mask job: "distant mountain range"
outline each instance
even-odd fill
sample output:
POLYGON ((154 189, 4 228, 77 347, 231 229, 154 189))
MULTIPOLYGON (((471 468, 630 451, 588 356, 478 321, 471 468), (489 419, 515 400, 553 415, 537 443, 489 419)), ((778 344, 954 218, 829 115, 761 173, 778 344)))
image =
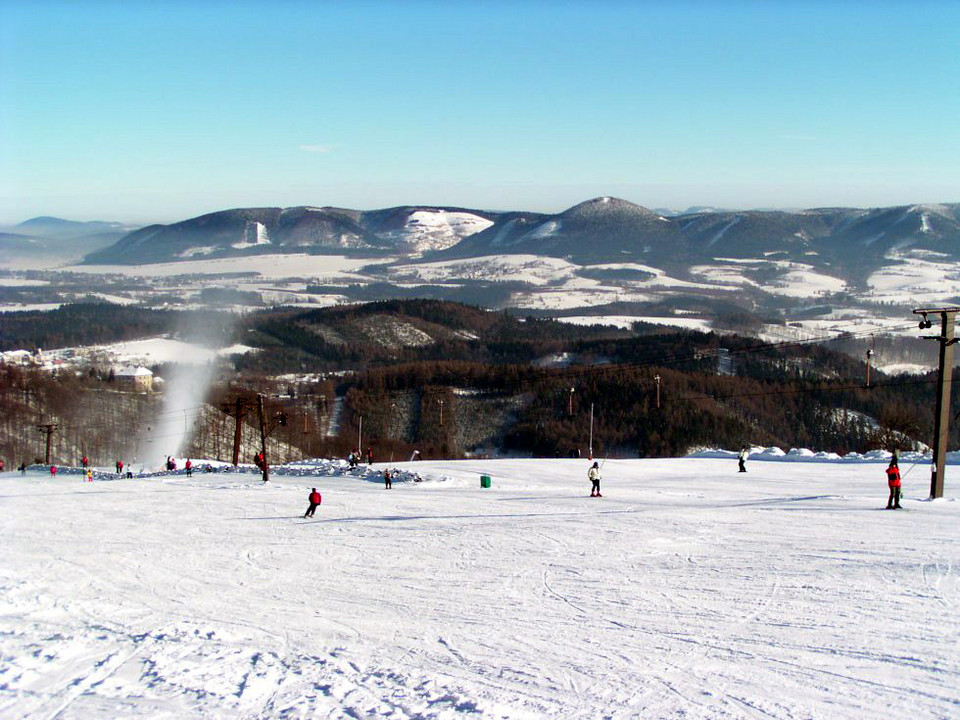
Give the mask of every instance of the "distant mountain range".
MULTIPOLYGON (((669 216, 617 198, 601 197, 583 202, 560 213, 501 212, 434 206, 408 206, 369 211, 322 207, 228 209, 168 225, 152 225, 129 232, 114 244, 87 255, 87 264, 136 264, 267 253, 332 253, 352 255, 394 255, 407 259, 456 259, 489 255, 524 254, 562 258, 581 265, 630 262, 675 269, 718 258, 739 259, 788 260, 830 270, 835 275, 859 281, 898 252, 922 252, 950 261, 960 260, 960 204, 930 204, 873 209, 827 208, 793 211, 692 210, 669 216)), ((54 219, 39 218, 24 224, 49 226, 54 219)))
POLYGON ((128 234, 113 246, 89 256, 85 261, 92 264, 112 263, 133 264, 262 253, 331 252, 350 254, 376 252, 415 255, 448 248, 465 238, 492 225, 499 214, 484 211, 442 207, 419 206, 367 211, 325 207, 251 208, 221 211, 169 225, 150 225, 128 234))
POLYGON ((57 257, 66 260, 79 260, 90 253, 114 244, 136 227, 117 222, 94 221, 84 222, 45 216, 33 218, 13 226, 0 227, 0 247, 8 258, 12 256, 24 258, 39 257, 57 257))
POLYGON ((704 211, 668 217, 625 201, 612 198, 595 198, 555 215, 512 213, 500 217, 491 227, 468 237, 442 254, 449 257, 467 257, 507 253, 521 253, 564 258, 580 264, 635 262, 674 269, 719 258, 742 259, 790 260, 833 270, 838 275, 856 280, 874 270, 892 253, 909 249, 941 254, 960 261, 960 204, 909 206, 867 210, 843 208, 812 209, 795 212, 769 211, 704 211))

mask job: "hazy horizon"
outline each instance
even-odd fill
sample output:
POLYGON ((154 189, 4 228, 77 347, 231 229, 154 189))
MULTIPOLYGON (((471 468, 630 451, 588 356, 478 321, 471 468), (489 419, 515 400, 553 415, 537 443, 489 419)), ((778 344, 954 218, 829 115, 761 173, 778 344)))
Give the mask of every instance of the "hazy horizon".
POLYGON ((11 225, 39 215, 136 223, 170 222, 233 207, 318 205, 366 209, 418 204, 555 212, 590 198, 610 194, 650 208, 724 207, 733 209, 891 206, 960 201, 959 52, 960 4, 938 0, 913 4, 836 2, 497 2, 481 3, 397 2, 310 3, 303 0, 193 3, 33 2, 7 2, 0 32, 0 224, 11 225))
MULTIPOLYGON (((118 213, 114 216, 68 216, 45 213, 11 221, 0 220, 0 227, 12 228, 19 224, 40 218, 51 218, 79 222, 118 222, 133 226, 143 226, 153 224, 171 224, 218 212, 241 208, 264 207, 335 207, 366 212, 393 207, 412 206, 441 207, 456 207, 491 212, 508 212, 512 211, 539 212, 546 214, 559 213, 579 203, 598 197, 620 197, 608 195, 585 197, 578 201, 561 207, 547 209, 524 207, 486 207, 477 205, 447 204, 424 202, 415 202, 364 207, 311 203, 302 203, 291 205, 272 205, 266 204, 236 205, 205 210, 181 216, 161 218, 147 218, 125 217, 118 213)), ((836 204, 826 204, 813 206, 755 207, 736 207, 697 203, 683 207, 670 207, 640 203, 623 197, 619 198, 650 209, 668 210, 673 212, 682 213, 694 208, 716 208, 723 211, 738 212, 798 212, 823 208, 842 207, 865 210, 886 207, 925 205, 951 205, 960 204, 960 200, 954 201, 924 201, 878 205, 844 206, 836 204)))

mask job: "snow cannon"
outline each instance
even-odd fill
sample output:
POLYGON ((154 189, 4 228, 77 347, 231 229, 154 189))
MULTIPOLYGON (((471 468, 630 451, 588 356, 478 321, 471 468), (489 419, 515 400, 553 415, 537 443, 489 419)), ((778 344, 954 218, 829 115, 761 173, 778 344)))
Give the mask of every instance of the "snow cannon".
POLYGON ((492 485, 491 477, 488 475, 480 475, 480 484, 481 488, 489 489, 492 485))

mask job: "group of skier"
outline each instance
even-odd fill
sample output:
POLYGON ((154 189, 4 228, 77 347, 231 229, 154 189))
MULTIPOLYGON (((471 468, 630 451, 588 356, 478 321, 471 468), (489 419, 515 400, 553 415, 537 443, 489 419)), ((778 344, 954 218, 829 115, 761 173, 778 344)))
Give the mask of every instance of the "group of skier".
MULTIPOLYGON (((887 478, 889 493, 887 504, 885 509, 902 509, 900 502, 902 496, 901 491, 902 483, 898 465, 898 454, 896 449, 893 449, 890 462, 885 472, 887 478)), ((746 472, 745 462, 749 455, 748 447, 745 444, 738 455, 739 472, 746 472)))
MULTIPOLYGON (((352 450, 347 457, 348 464, 351 469, 356 468, 362 460, 362 456, 360 450, 352 450)), ((374 461, 374 453, 372 448, 367 449, 366 457, 368 465, 372 465, 374 461)))

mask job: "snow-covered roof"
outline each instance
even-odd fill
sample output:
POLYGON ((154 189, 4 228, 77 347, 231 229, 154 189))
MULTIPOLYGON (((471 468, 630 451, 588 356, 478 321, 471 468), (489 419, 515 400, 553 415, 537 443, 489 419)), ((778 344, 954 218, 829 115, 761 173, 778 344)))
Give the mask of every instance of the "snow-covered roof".
POLYGON ((148 369, 141 366, 127 366, 121 368, 115 372, 115 377, 134 377, 151 376, 154 374, 148 369))

